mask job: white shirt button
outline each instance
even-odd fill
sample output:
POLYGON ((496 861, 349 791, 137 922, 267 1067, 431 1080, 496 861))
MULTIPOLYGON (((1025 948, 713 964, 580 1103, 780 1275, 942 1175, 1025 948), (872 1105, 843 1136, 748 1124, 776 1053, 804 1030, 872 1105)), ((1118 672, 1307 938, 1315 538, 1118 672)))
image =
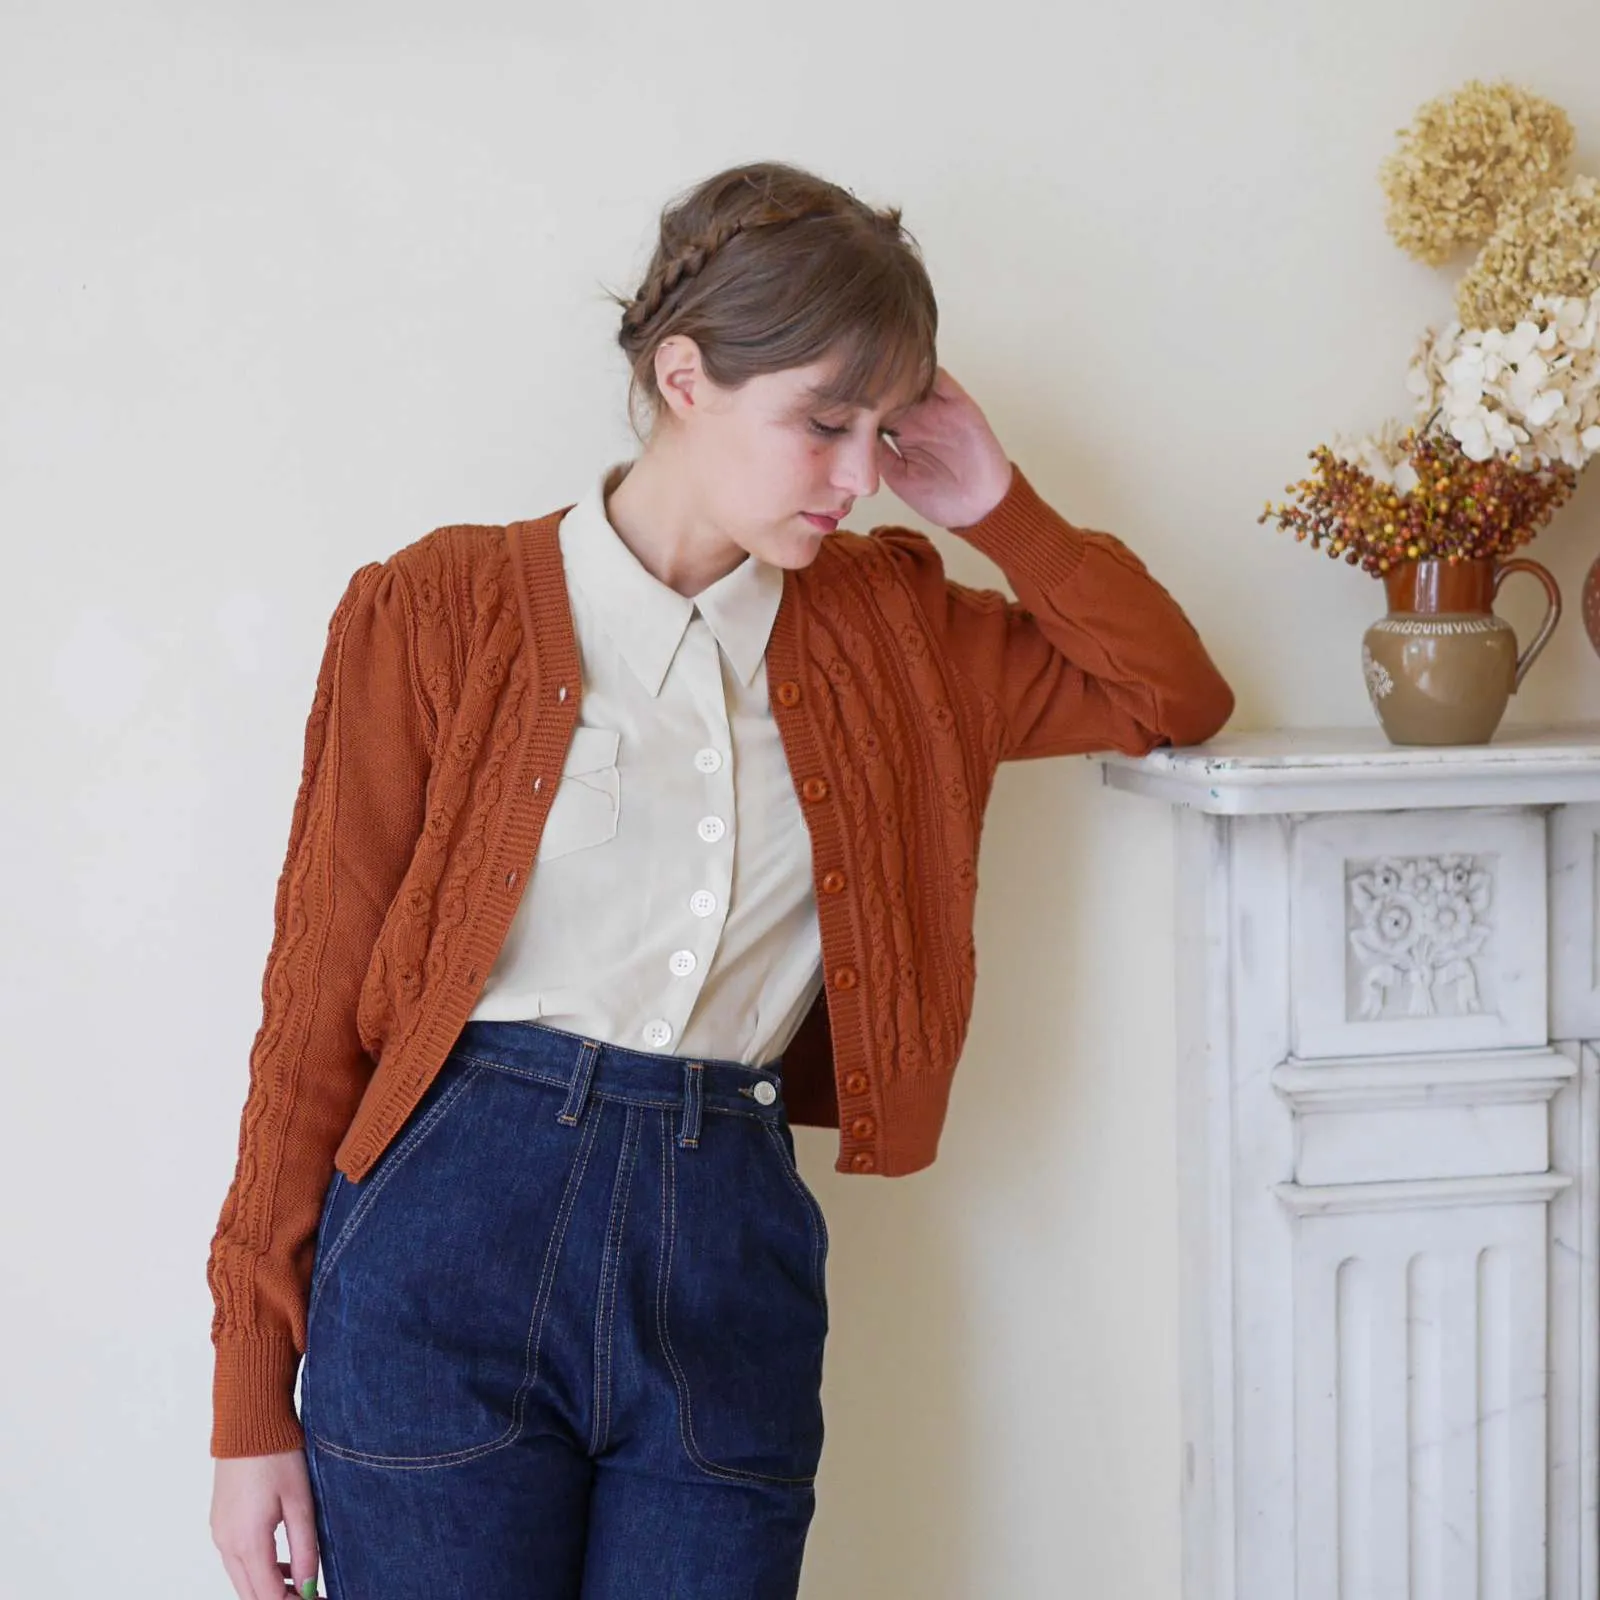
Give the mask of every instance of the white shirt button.
POLYGON ((673 953, 669 962, 670 969, 675 975, 686 976, 692 973, 697 965, 697 958, 692 950, 682 949, 673 953))
POLYGON ((757 1102, 763 1105, 770 1105, 774 1103, 777 1097, 777 1090, 771 1082, 762 1079, 754 1085, 752 1092, 757 1102))
POLYGON ((698 751, 695 757, 695 765, 702 773, 711 774, 719 771, 723 764, 723 758, 720 752, 714 748, 707 747, 698 751))
POLYGON ((690 897, 689 904, 691 911, 698 917, 705 917, 710 915, 717 909, 717 900, 715 894, 707 890, 698 890, 690 897))
POLYGON ((653 1048, 661 1049, 671 1042, 673 1030, 670 1024, 663 1019, 654 1019, 646 1024, 643 1030, 645 1041, 653 1048))
POLYGON ((722 838, 726 831, 726 824, 720 817, 710 816, 701 819, 698 825, 698 832, 701 839, 707 842, 716 842, 722 838))

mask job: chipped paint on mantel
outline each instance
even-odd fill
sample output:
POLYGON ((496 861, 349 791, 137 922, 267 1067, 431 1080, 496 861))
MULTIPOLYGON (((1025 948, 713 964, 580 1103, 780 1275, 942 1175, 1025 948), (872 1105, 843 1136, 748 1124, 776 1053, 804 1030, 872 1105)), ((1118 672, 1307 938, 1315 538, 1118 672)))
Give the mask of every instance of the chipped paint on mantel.
POLYGON ((1455 806, 1548 805, 1600 800, 1600 722, 1501 729, 1489 745, 1404 748, 1391 744, 1376 725, 1355 728, 1276 730, 1224 734, 1202 746, 1159 749, 1141 758, 1115 754, 1100 756, 1105 784, 1185 808, 1218 815, 1252 815, 1455 806))

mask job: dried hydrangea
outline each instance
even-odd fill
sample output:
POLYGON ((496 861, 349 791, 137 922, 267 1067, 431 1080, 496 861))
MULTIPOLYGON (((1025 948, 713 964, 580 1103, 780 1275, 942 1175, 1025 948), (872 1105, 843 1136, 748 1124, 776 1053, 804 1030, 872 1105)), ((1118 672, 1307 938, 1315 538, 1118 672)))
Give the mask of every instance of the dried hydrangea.
POLYGON ((1378 432, 1353 439, 1336 436, 1329 450, 1335 460, 1360 469, 1370 478, 1402 495, 1409 494, 1417 482, 1417 474, 1409 458, 1411 435, 1398 422, 1388 421, 1378 432))
POLYGON ((1401 248, 1430 265, 1442 264, 1461 246, 1482 241, 1493 233, 1503 208, 1513 196, 1539 192, 1559 182, 1575 145, 1573 125, 1561 107, 1505 82, 1488 85, 1474 79, 1455 92, 1424 104, 1410 129, 1400 131, 1401 149, 1383 163, 1380 176, 1388 200, 1387 227, 1401 248))
POLYGON ((1600 291, 1583 298, 1536 295, 1529 314, 1508 333, 1496 328, 1463 328, 1459 321, 1422 335, 1406 379, 1425 424, 1449 433, 1474 462, 1499 457, 1532 470, 1557 461, 1579 471, 1600 451, 1600 291))
POLYGON ((1587 296, 1600 286, 1600 181, 1581 175, 1569 184, 1508 201, 1492 237, 1457 289, 1457 310, 1464 326, 1509 329, 1526 315, 1535 295, 1587 296))

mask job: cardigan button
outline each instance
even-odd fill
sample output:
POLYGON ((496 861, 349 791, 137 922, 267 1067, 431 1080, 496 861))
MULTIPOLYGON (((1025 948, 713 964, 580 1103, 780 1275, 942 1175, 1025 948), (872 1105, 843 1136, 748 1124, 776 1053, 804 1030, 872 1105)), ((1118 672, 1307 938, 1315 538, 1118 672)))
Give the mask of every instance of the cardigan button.
POLYGON ((836 970, 834 977, 834 984, 837 989, 853 989, 858 983, 858 974, 854 966, 845 966, 836 970))
POLYGON ((815 802, 826 798, 829 791, 829 787, 825 779, 818 777, 810 777, 803 781, 801 788, 802 795, 806 800, 815 802))
POLYGON ((852 1157, 850 1163, 852 1170, 859 1172, 870 1172, 875 1170, 876 1164, 875 1158, 870 1151, 858 1151, 852 1157))
POLYGON ((853 1137, 862 1140, 870 1139, 876 1131, 876 1124, 872 1117, 863 1115, 854 1119, 851 1124, 850 1130, 853 1137))
POLYGON ((845 1085, 847 1092, 853 1095, 865 1094, 869 1087, 869 1081, 867 1075, 860 1071, 853 1071, 847 1076, 845 1085))
POLYGON ((776 696, 780 704, 786 707, 791 707, 799 703, 801 693, 799 684, 792 680, 786 680, 777 685, 776 696))
POLYGON ((845 874, 837 869, 832 869, 825 874, 820 885, 826 893, 835 894, 844 890, 847 880, 845 874))

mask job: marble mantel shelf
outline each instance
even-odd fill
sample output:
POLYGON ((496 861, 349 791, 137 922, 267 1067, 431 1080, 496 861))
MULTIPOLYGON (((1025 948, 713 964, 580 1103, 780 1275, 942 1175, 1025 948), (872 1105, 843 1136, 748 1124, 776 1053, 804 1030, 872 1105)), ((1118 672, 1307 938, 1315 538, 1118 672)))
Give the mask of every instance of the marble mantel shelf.
POLYGON ((1100 756, 1106 784, 1185 808, 1218 815, 1253 815, 1416 808, 1562 804, 1600 800, 1600 722, 1551 726, 1502 727, 1489 745, 1428 748, 1393 746, 1376 724, 1365 727, 1225 733, 1203 746, 1159 749, 1144 757, 1100 756))

